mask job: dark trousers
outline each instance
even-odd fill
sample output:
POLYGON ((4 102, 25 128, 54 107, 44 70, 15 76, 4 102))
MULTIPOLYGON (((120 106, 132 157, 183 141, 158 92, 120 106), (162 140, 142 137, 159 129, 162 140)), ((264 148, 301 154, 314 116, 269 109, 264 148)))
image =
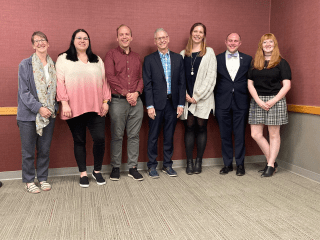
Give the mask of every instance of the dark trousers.
POLYGON ((233 95, 230 107, 227 109, 219 109, 218 106, 215 110, 215 115, 218 121, 221 138, 222 146, 222 154, 225 167, 232 165, 233 158, 233 154, 232 131, 234 135, 235 154, 235 158, 237 166, 244 165, 245 151, 245 130, 248 118, 248 109, 240 109, 237 105, 235 99, 233 95))
POLYGON ((163 152, 164 156, 163 165, 165 167, 171 167, 173 163, 171 159, 173 152, 173 138, 176 125, 177 121, 177 114, 176 110, 173 106, 171 99, 167 99, 166 105, 163 110, 156 110, 156 115, 154 120, 149 119, 149 123, 148 146, 148 155, 149 161, 147 164, 148 168, 152 167, 156 168, 158 163, 156 159, 158 155, 158 138, 163 124, 163 135, 164 139, 163 144, 163 152))
POLYGON ((22 178, 23 182, 28 183, 34 182, 35 174, 35 167, 34 163, 35 159, 35 148, 37 151, 37 158, 36 162, 37 170, 37 178, 39 182, 46 181, 48 176, 49 158, 51 142, 55 123, 55 118, 49 118, 50 122, 43 130, 42 136, 39 136, 36 132, 36 126, 35 121, 22 121, 18 120, 17 123, 19 128, 21 141, 22 155, 22 178))
POLYGON ((102 166, 103 159, 105 150, 105 117, 100 117, 97 113, 93 112, 89 112, 81 115, 77 117, 66 120, 72 134, 74 142, 74 152, 75 156, 78 166, 80 172, 86 171, 86 128, 88 127, 90 133, 94 142, 93 146, 94 166, 94 171, 100 171, 102 166))

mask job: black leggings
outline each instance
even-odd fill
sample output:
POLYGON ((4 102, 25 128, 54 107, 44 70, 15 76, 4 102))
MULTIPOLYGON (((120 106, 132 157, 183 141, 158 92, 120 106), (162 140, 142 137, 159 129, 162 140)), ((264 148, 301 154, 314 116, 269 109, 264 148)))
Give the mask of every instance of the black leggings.
POLYGON ((94 142, 93 146, 94 166, 94 171, 100 171, 102 166, 103 159, 105 151, 105 117, 100 117, 97 113, 93 112, 88 112, 76 117, 67 120, 67 123, 71 131, 73 137, 74 143, 74 152, 75 156, 78 166, 80 172, 86 171, 86 128, 88 128, 94 142))
POLYGON ((204 153, 207 141, 207 123, 208 119, 204 119, 196 117, 189 113, 188 116, 187 120, 185 122, 185 143, 187 159, 193 159, 193 152, 195 140, 196 137, 197 139, 197 158, 202 158, 204 153))

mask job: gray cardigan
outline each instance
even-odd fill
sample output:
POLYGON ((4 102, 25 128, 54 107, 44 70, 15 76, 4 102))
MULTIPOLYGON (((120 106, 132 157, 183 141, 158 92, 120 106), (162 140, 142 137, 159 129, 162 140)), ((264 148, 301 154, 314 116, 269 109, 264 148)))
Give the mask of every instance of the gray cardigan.
MULTIPOLYGON (((34 80, 32 64, 32 56, 26 59, 25 59, 19 64, 18 81, 18 101, 17 120, 24 121, 36 121, 36 116, 39 110, 42 105, 39 101, 35 84, 34 80)), ((56 101, 55 106, 56 111, 58 111, 58 105, 56 101)))
MULTIPOLYGON (((188 107, 188 102, 185 103, 184 112, 181 117, 181 120, 186 120, 188 115, 188 110, 195 116, 204 119, 208 119, 210 113, 212 109, 214 115, 215 107, 213 91, 216 83, 217 69, 217 63, 216 59, 215 54, 212 48, 208 47, 206 49, 207 51, 205 55, 203 56, 198 70, 194 87, 193 92, 193 98, 196 100, 197 104, 192 104, 188 107)), ((180 53, 184 58, 185 54, 185 49, 180 53)))

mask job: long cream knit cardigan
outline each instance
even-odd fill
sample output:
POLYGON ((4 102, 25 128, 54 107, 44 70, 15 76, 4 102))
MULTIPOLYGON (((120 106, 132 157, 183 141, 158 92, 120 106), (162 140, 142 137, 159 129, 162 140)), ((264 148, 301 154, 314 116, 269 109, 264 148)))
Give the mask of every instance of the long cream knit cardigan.
MULTIPOLYGON (((212 109, 214 115, 215 109, 215 105, 213 91, 216 83, 217 69, 217 63, 215 54, 212 48, 208 47, 206 49, 206 54, 202 58, 197 74, 196 79, 194 86, 193 93, 193 98, 196 100, 197 104, 192 104, 188 107, 188 102, 185 102, 184 112, 180 118, 182 120, 186 120, 188 115, 188 110, 195 116, 204 119, 208 119, 210 113, 212 109)), ((185 54, 185 50, 180 52, 184 59, 185 54)))

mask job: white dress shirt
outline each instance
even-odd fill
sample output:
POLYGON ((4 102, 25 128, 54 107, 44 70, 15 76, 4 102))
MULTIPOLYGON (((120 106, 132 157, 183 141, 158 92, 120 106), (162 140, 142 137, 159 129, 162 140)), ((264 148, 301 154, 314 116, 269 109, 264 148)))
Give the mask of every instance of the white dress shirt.
POLYGON ((226 66, 230 76, 233 82, 240 66, 240 59, 238 50, 237 53, 236 51, 237 57, 234 57, 228 58, 228 54, 230 54, 231 53, 227 50, 225 54, 226 54, 226 66))

